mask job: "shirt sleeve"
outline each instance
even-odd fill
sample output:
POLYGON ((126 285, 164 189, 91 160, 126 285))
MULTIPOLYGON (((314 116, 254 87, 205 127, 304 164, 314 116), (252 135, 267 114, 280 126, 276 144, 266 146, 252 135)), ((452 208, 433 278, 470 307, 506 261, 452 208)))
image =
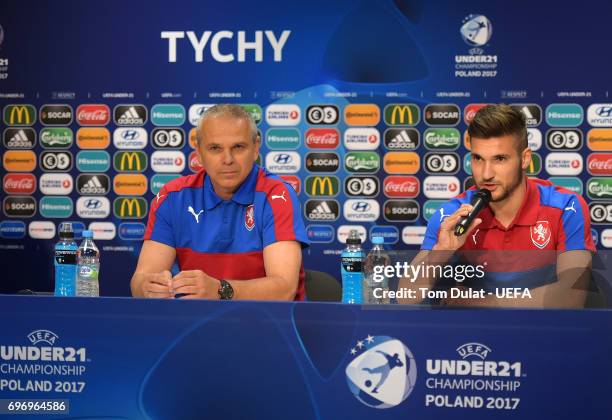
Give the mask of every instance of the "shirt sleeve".
POLYGON ((175 237, 174 237, 171 213, 171 200, 165 188, 162 188, 158 195, 152 200, 151 208, 145 233, 144 240, 151 240, 165 244, 174 248, 176 247, 175 237))
POLYGON ((591 232, 590 219, 588 207, 582 197, 572 194, 565 206, 561 219, 561 223, 559 227, 559 235, 557 243, 557 251, 584 250, 596 251, 591 232))
POLYGON ((453 200, 442 205, 431 217, 428 223, 423 243, 420 250, 432 250, 438 239, 439 232, 442 221, 447 217, 451 215, 461 206, 458 200, 453 200))
POLYGON ((274 186, 268 194, 266 198, 266 203, 263 214, 264 219, 263 240, 263 248, 278 241, 295 241, 300 242, 302 248, 307 248, 309 244, 300 210, 300 204, 296 194, 292 187, 283 182, 274 186))

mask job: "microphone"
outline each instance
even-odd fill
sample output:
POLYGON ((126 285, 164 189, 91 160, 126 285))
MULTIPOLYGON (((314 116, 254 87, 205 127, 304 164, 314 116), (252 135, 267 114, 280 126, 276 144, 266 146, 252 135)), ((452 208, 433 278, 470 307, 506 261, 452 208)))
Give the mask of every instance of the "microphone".
POLYGON ((491 192, 486 189, 479 189, 474 195, 470 203, 473 207, 472 211, 468 215, 467 217, 462 217, 455 227, 454 232, 455 236, 460 236, 465 233, 472 222, 476 217, 480 211, 481 211, 487 206, 491 199, 491 192))

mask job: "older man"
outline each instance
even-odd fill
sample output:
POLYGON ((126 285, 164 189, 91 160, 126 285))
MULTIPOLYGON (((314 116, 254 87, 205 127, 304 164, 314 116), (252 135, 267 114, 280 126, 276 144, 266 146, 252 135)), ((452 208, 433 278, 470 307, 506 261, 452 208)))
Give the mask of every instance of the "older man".
POLYGON ((260 145, 256 126, 249 114, 238 105, 216 105, 206 111, 199 123, 197 151, 204 170, 196 174, 182 177, 166 184, 153 201, 142 249, 131 285, 132 295, 157 298, 181 297, 186 298, 278 300, 304 300, 304 274, 300 249, 308 244, 296 194, 291 187, 255 164, 260 145), (173 277, 169 271, 176 258, 181 271, 173 277))

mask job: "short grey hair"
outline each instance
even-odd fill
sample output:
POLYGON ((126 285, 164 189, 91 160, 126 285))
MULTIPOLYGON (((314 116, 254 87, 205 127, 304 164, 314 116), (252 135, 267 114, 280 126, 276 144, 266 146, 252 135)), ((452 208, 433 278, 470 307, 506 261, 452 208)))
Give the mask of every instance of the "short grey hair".
POLYGON ((202 115, 199 121, 196 130, 198 144, 201 139, 201 129, 205 121, 211 118, 226 117, 243 120, 247 122, 253 143, 257 141, 258 135, 257 125, 251 116, 242 106, 235 104, 217 104, 207 109, 202 115))

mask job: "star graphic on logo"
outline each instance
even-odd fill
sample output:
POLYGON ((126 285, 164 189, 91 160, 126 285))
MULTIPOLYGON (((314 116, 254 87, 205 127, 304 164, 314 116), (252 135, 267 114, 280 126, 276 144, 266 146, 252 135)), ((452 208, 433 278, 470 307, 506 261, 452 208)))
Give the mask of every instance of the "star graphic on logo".
POLYGON ((371 344, 374 341, 374 337, 368 334, 367 339, 366 337, 366 341, 369 343, 367 344, 371 344))
POLYGON ((360 348, 362 348, 364 346, 364 342, 361 340, 360 339, 357 343, 357 347, 360 348))
POLYGON ((358 351, 354 348, 352 348, 350 352, 352 354, 350 355, 355 355, 357 352, 358 351))

